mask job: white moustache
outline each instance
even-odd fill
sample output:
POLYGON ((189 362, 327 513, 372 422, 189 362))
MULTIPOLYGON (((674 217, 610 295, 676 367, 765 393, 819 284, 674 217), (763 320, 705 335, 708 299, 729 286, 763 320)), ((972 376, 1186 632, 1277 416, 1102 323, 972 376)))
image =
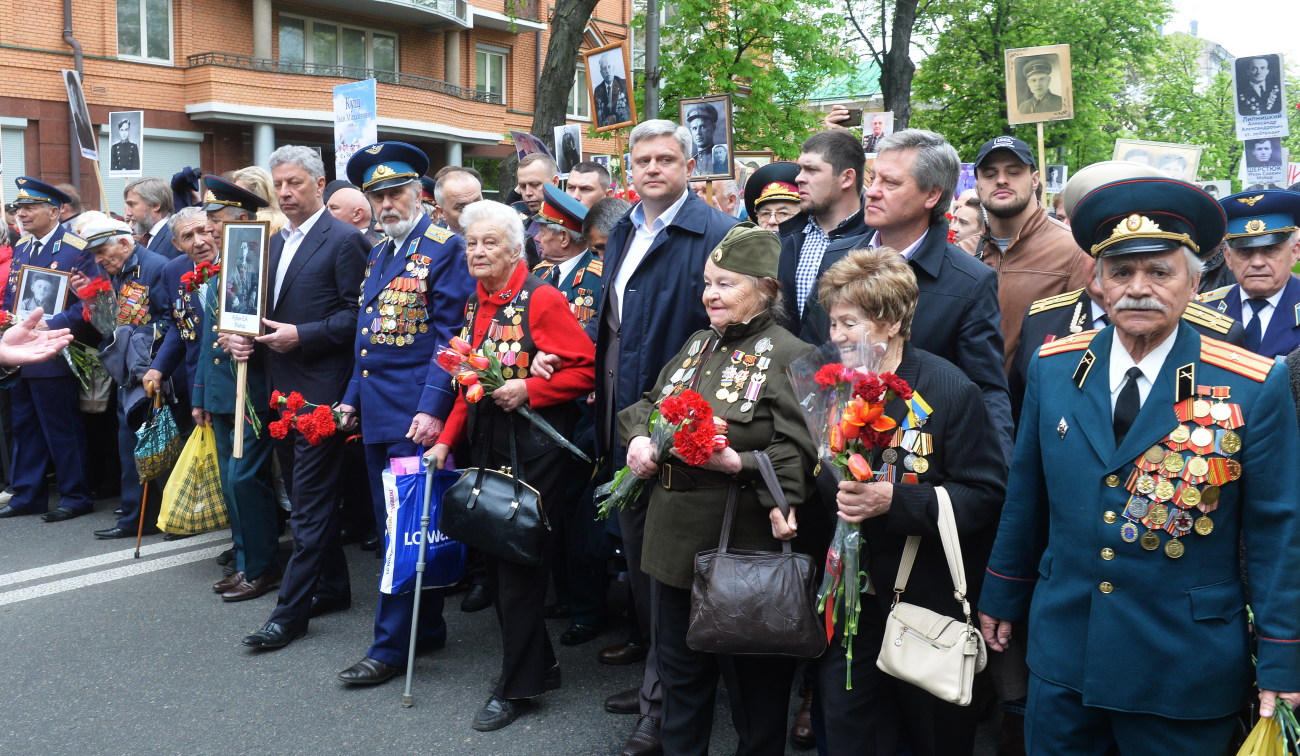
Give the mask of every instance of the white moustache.
POLYGON ((1145 297, 1141 298, 1128 296, 1126 295, 1116 302, 1114 309, 1119 311, 1126 310, 1132 310, 1155 311, 1163 313, 1168 312, 1168 307, 1153 297, 1145 297))

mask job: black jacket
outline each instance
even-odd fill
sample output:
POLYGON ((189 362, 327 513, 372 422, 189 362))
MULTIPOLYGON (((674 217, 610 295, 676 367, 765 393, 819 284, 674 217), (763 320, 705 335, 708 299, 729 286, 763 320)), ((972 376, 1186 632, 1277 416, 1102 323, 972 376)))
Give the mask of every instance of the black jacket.
MULTIPOLYGON (((800 255, 806 236, 805 232, 808 216, 804 212, 780 225, 781 251, 778 270, 778 279, 781 285, 784 318, 781 322, 797 335, 801 335, 803 324, 800 319, 796 291, 796 273, 800 255)), ((863 214, 860 210, 828 234, 832 248, 838 240, 853 237, 859 237, 870 232, 863 219, 863 214)), ((821 276, 834 260, 828 261, 831 256, 829 247, 819 266, 817 277, 821 276)), ((816 298, 816 285, 810 292, 810 301, 805 309, 805 319, 813 308, 816 298)), ((811 343, 821 344, 824 340, 811 343)), ((833 259, 838 260, 842 255, 833 259)))

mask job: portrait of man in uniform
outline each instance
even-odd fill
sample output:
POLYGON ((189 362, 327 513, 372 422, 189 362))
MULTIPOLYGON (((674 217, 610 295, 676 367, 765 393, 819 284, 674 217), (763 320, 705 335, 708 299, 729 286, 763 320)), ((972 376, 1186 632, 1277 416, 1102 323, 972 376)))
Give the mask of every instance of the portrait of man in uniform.
POLYGON ((39 307, 43 310, 45 321, 60 312, 67 295, 69 276, 67 272, 28 266, 23 266, 21 273, 21 279, 18 289, 19 294, 15 317, 20 320, 39 307))
POLYGON ((1148 166, 1157 174, 1181 181, 1195 182, 1203 148, 1197 145, 1120 138, 1115 140, 1112 156, 1112 160, 1121 160, 1148 166))
POLYGON ((64 70, 63 73, 68 100, 77 135, 82 157, 92 160, 98 160, 98 150, 94 132, 87 106, 82 89, 80 75, 74 70, 64 70))
POLYGON ((228 222, 223 225, 223 238, 221 258, 221 297, 219 305, 218 327, 220 331, 248 335, 260 335, 261 318, 265 310, 266 291, 265 287, 268 280, 267 237, 267 225, 263 222, 241 221, 236 223, 228 222))
POLYGON ((1022 96, 1019 103, 1019 109, 1022 114, 1056 112, 1063 108, 1063 100, 1059 95, 1051 91, 1051 84, 1053 68, 1048 56, 1033 58, 1025 63, 1022 70, 1029 96, 1022 96))
POLYGON ((1045 191, 1049 194, 1058 194, 1062 192, 1066 183, 1067 171, 1067 166, 1063 165, 1048 165, 1045 183, 1045 191))
POLYGON ((684 98, 679 101, 680 123, 686 125, 692 136, 692 157, 695 162, 691 175, 695 178, 733 178, 735 169, 732 161, 731 104, 729 95, 715 95, 701 98, 684 98))
POLYGON ((1005 68, 1008 123, 1016 124, 1069 119, 1073 117, 1073 101, 1069 45, 1050 45, 1038 47, 1005 50, 1005 68))
POLYGON ((581 124, 568 124, 561 126, 557 126, 554 131, 556 163, 561 177, 565 178, 574 165, 582 161, 581 142, 581 124))
POLYGON ((586 66, 588 86, 597 132, 631 124, 636 120, 635 105, 629 93, 628 86, 629 57, 626 42, 621 42, 586 52, 586 66))
POLYGON ((1239 58, 1234 62, 1235 72, 1237 112, 1243 116, 1273 114, 1280 113, 1283 106, 1283 93, 1280 79, 1281 63, 1279 54, 1239 58))
POLYGON ((893 111, 887 111, 871 114, 870 121, 870 127, 863 137, 863 150, 865 154, 874 154, 878 153, 877 144, 885 137, 893 133, 893 111))
POLYGON ((142 159, 141 146, 143 130, 143 111, 110 112, 109 122, 114 136, 110 152, 109 175, 115 177, 140 177, 142 173, 142 159))

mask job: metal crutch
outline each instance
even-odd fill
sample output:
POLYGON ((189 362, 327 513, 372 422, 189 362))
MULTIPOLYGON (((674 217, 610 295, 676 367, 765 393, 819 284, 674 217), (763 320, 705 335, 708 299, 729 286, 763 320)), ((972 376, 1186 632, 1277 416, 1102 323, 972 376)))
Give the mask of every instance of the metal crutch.
MULTIPOLYGON (((415 593, 412 614, 405 680, 405 687, 402 699, 402 706, 406 708, 413 706, 411 692, 421 604, 421 597, 426 560, 430 520, 431 499, 436 466, 428 463, 426 471, 425 486, 420 524, 420 539, 416 569, 415 593)), ((396 537, 394 532, 390 537, 396 537)))

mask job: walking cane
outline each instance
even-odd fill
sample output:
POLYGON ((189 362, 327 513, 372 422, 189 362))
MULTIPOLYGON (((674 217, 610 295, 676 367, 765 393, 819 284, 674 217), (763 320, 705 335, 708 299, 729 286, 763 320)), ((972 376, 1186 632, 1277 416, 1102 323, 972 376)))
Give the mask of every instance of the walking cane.
MULTIPOLYGON (((148 493, 150 481, 144 481, 142 487, 137 538, 134 554, 134 559, 139 559, 145 519, 147 512, 148 493)), ((152 418, 156 418, 163 398, 161 390, 152 390, 146 385, 146 394, 152 394, 153 400, 153 411, 152 418)))
MULTIPOLYGON (((430 520, 431 499, 436 466, 428 463, 426 471, 425 487, 420 525, 420 538, 416 568, 416 579, 405 680, 405 688, 402 698, 402 706, 407 709, 413 705, 411 693, 421 600, 422 585, 426 564, 426 557, 430 520)), ((395 533, 390 533, 389 538, 395 537, 395 533)))

